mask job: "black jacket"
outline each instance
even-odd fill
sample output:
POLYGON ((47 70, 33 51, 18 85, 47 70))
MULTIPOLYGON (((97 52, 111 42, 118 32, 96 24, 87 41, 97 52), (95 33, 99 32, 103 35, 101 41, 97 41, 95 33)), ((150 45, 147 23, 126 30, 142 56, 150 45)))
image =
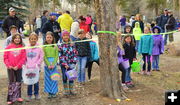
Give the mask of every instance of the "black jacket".
POLYGON ((4 20, 2 26, 3 32, 4 30, 7 34, 7 37, 10 36, 10 29, 9 31, 10 26, 14 25, 18 28, 18 32, 21 27, 22 23, 19 18, 15 16, 16 17, 7 16, 4 20))
POLYGON ((166 25, 166 29, 171 31, 174 30, 175 30, 176 26, 176 21, 174 17, 172 16, 174 15, 171 15, 168 20, 166 25))
MULTIPOLYGON (((75 43, 76 49, 78 52, 78 56, 82 57, 87 56, 89 57, 90 55, 90 43, 87 41, 85 42, 79 42, 75 43)), ((77 41, 82 41, 82 40, 78 38, 77 41)), ((83 40, 87 40, 88 39, 84 38, 83 40)))
POLYGON ((136 21, 133 21, 132 25, 133 29, 135 27, 135 23, 138 22, 139 22, 140 26, 142 32, 144 32, 144 25, 143 21, 139 21, 135 20, 136 21))
POLYGON ((126 42, 124 45, 123 43, 124 52, 125 50, 125 55, 123 55, 124 60, 125 59, 129 59, 130 64, 132 64, 133 60, 133 58, 136 58, 136 53, 135 46, 131 45, 128 45, 126 42))
POLYGON ((158 22, 158 26, 159 26, 164 30, 165 29, 165 25, 167 22, 169 18, 169 16, 168 15, 164 16, 166 15, 161 15, 158 22))

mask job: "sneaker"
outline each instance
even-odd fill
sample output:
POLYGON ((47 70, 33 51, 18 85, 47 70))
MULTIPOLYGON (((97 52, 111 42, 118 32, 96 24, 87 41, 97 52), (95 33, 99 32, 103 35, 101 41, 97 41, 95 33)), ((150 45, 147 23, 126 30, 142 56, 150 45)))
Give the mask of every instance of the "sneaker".
POLYGON ((131 81, 127 83, 126 82, 126 86, 129 88, 133 88, 134 86, 134 85, 131 81))
POLYGON ((32 100, 32 96, 28 96, 27 99, 27 101, 31 101, 32 100))
POLYGON ((48 94, 48 99, 51 99, 52 97, 52 95, 50 94, 48 94))
POLYGON ((158 68, 156 71, 160 71, 158 68))
POLYGON ((8 101, 7 103, 8 105, 12 104, 12 102, 8 101))
POLYGON ((146 74, 145 71, 141 71, 141 73, 139 74, 145 75, 146 74))
POLYGON ((74 96, 75 94, 76 96, 76 93, 72 91, 70 91, 70 95, 74 96))
POLYGON ((57 96, 58 95, 54 94, 50 96, 53 98, 56 98, 57 96))
POLYGON ((35 95, 35 99, 38 100, 40 99, 40 96, 39 95, 35 95))
POLYGON ((122 84, 122 86, 123 90, 127 91, 129 88, 125 85, 127 84, 122 84))
POLYGON ((17 101, 19 102, 23 102, 23 99, 22 98, 18 98, 17 101))
POLYGON ((149 76, 151 75, 151 72, 149 72, 145 73, 149 76))

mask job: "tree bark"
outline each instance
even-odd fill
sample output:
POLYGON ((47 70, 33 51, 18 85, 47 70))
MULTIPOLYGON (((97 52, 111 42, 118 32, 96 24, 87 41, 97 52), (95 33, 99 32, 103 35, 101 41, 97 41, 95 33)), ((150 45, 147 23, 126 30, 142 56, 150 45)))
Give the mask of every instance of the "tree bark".
MULTIPOLYGON (((112 98, 118 98, 123 99, 125 98, 124 93, 121 88, 121 85, 119 73, 117 59, 117 43, 116 36, 109 34, 103 34, 99 35, 99 39, 100 57, 100 74, 101 92, 102 95, 105 96, 112 98)), ((115 32, 116 31, 115 24, 116 20, 115 5, 115 0, 100 0, 101 6, 101 10, 102 16, 100 24, 101 26, 101 30, 111 31, 115 32)))
POLYGON ((100 30, 101 26, 101 11, 100 0, 94 0, 95 13, 96 17, 96 21, 98 29, 100 30))

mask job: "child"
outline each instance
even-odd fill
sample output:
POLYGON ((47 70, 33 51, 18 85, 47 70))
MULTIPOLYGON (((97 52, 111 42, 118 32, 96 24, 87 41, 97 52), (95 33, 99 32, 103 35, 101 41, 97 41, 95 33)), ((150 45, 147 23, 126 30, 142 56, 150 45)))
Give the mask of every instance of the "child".
MULTIPOLYGON (((32 49, 27 49, 26 51, 27 55, 26 68, 29 69, 29 68, 32 69, 37 70, 36 68, 38 68, 39 71, 39 69, 43 60, 43 52, 41 48, 30 48, 32 49)), ((36 33, 31 33, 29 37, 29 40, 30 46, 37 46, 38 37, 36 33)), ((34 91, 35 99, 39 99, 40 98, 39 95, 39 83, 38 81, 35 85, 34 83, 34 91)), ((32 89, 33 85, 28 85, 27 93, 28 95, 28 101, 31 101, 32 97, 33 93, 32 95, 32 89)))
POLYGON ((139 22, 136 22, 135 24, 135 28, 133 30, 133 34, 135 38, 136 46, 136 51, 138 51, 139 42, 141 38, 142 30, 141 30, 139 22))
MULTIPOLYGON (((129 61, 130 66, 133 62, 133 60, 136 60, 136 54, 135 45, 131 36, 130 35, 126 35, 124 38, 124 39, 123 43, 124 41, 123 46, 125 52, 125 56, 124 54, 123 57, 124 59, 128 59, 129 61)), ((127 71, 126 76, 126 85, 129 87, 133 87, 133 85, 131 81, 132 79, 131 78, 130 71, 131 73, 131 69, 130 67, 127 71)))
MULTIPOLYGON (((139 54, 142 54, 144 63, 143 65, 143 69, 142 74, 145 74, 150 75, 151 67, 151 63, 150 58, 152 54, 153 42, 153 40, 152 35, 145 35, 143 36, 142 36, 140 41, 138 50, 139 54), (148 70, 146 73, 146 58, 147 60, 148 66, 148 70)), ((149 27, 145 27, 144 32, 146 34, 150 34, 150 28, 149 27)))
MULTIPOLYGON (((160 71, 159 68, 159 55, 162 54, 163 54, 164 50, 164 46, 163 39, 162 35, 153 35, 153 44, 152 57, 153 57, 152 62, 152 67, 153 71, 156 70, 156 71, 160 71)), ((158 26, 156 26, 152 29, 153 33, 157 34, 161 33, 161 28, 158 26)))
MULTIPOLYGON (((97 45, 95 41, 90 41, 90 51, 91 55, 88 59, 86 67, 88 68, 88 76, 89 82, 91 78, 91 74, 93 62, 96 62, 99 66, 99 53, 97 45)), ((90 38, 91 40, 92 38, 91 34, 90 36, 89 34, 90 38)))
MULTIPOLYGON (((44 78, 45 82, 44 80, 45 84, 44 90, 47 94, 48 92, 48 97, 49 99, 57 97, 56 96, 57 91, 58 93, 58 82, 54 80, 53 80, 50 78, 51 74, 57 71, 56 64, 57 64, 58 56, 58 47, 55 45, 51 45, 53 46, 47 46, 43 48, 44 53, 45 69, 45 80, 44 78)), ((54 36, 52 32, 47 32, 46 35, 45 45, 54 44, 55 44, 55 40, 54 36)))
POLYGON ((132 27, 130 25, 126 25, 124 29, 124 34, 132 34, 132 27))
POLYGON ((66 71, 74 69, 77 62, 77 52, 74 45, 68 42, 72 41, 70 39, 70 33, 67 31, 63 31, 62 36, 63 44, 62 44, 58 46, 59 48, 59 59, 62 72, 64 91, 65 91, 64 94, 65 95, 74 95, 73 91, 73 87, 74 81, 72 80, 67 80, 66 71), (68 83, 69 81, 69 85, 68 83))
MULTIPOLYGON (((8 73, 9 82, 8 91, 7 104, 11 104, 16 101, 22 102, 24 100, 21 97, 21 89, 22 73, 22 66, 25 62, 26 58, 26 51, 24 50, 17 50, 15 51, 8 51, 4 53, 4 62, 6 65, 8 73)), ((22 39, 20 34, 14 34, 16 35, 12 36, 12 40, 11 44, 6 47, 6 49, 18 48, 22 48, 23 47, 22 43, 22 39)))
POLYGON ((118 44, 117 49, 118 63, 118 67, 119 69, 122 73, 121 77, 122 83, 122 87, 124 90, 128 90, 128 88, 125 83, 126 75, 126 70, 123 65, 122 63, 123 61, 124 50, 120 40, 121 40, 121 35, 119 32, 117 35, 117 46, 118 44))
POLYGON ((12 40, 12 36, 17 33, 17 27, 14 25, 13 25, 8 29, 10 29, 10 33, 11 35, 6 39, 4 47, 6 48, 11 42, 12 40))
MULTIPOLYGON (((90 47, 89 42, 85 41, 87 42, 79 42, 75 43, 76 48, 78 52, 78 81, 79 83, 84 85, 85 83, 85 68, 87 61, 87 59, 90 54, 90 47)), ((85 31, 81 29, 81 31, 80 29, 78 33, 78 37, 77 41, 82 41, 87 39, 86 36, 86 35, 85 31)))

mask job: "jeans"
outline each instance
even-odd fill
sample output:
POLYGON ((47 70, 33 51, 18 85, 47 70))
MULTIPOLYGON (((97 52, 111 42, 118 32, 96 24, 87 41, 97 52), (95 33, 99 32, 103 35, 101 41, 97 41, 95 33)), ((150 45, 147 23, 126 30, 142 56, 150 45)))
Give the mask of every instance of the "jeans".
POLYGON ((122 73, 121 77, 122 83, 125 83, 126 81, 126 70, 120 62, 119 67, 119 69, 122 73))
POLYGON ((84 82, 85 82, 85 69, 87 61, 87 56, 83 57, 79 57, 78 55, 78 82, 81 82, 79 83, 84 82))
POLYGON ((146 69, 146 63, 148 63, 148 72, 152 71, 151 70, 151 63, 150 58, 151 56, 147 54, 142 54, 143 56, 143 60, 144 62, 143 67, 143 71, 147 70, 146 69), (146 62, 146 60, 147 60, 147 61, 146 62))
POLYGON ((125 82, 130 82, 132 79, 130 74, 131 72, 131 68, 130 67, 127 69, 126 70, 125 82))
MULTIPOLYGON (((68 80, 69 82, 69 84, 73 84, 75 82, 72 80, 70 81, 67 79, 66 72, 67 71, 65 67, 63 66, 61 66, 62 74, 62 76, 63 84, 67 84, 68 80)), ((69 65, 70 69, 74 69, 74 66, 73 68, 70 66, 69 65)))
POLYGON ((155 70, 159 70, 159 55, 153 55, 152 66, 153 69, 155 70))
POLYGON ((139 41, 140 40, 136 40, 136 46, 135 47, 136 51, 138 51, 139 41))
POLYGON ((77 39, 77 38, 71 35, 70 36, 70 37, 72 41, 76 41, 77 39))
POLYGON ((164 45, 167 45, 168 34, 165 34, 164 39, 164 45))
POLYGON ((42 34, 43 39, 42 37, 43 41, 43 45, 44 44, 46 39, 46 35, 47 34, 43 33, 42 34))
POLYGON ((28 96, 32 96, 33 94, 32 93, 32 89, 34 85, 34 95, 38 95, 39 93, 39 82, 35 83, 37 84, 32 85, 28 85, 28 89, 27 90, 28 96))

